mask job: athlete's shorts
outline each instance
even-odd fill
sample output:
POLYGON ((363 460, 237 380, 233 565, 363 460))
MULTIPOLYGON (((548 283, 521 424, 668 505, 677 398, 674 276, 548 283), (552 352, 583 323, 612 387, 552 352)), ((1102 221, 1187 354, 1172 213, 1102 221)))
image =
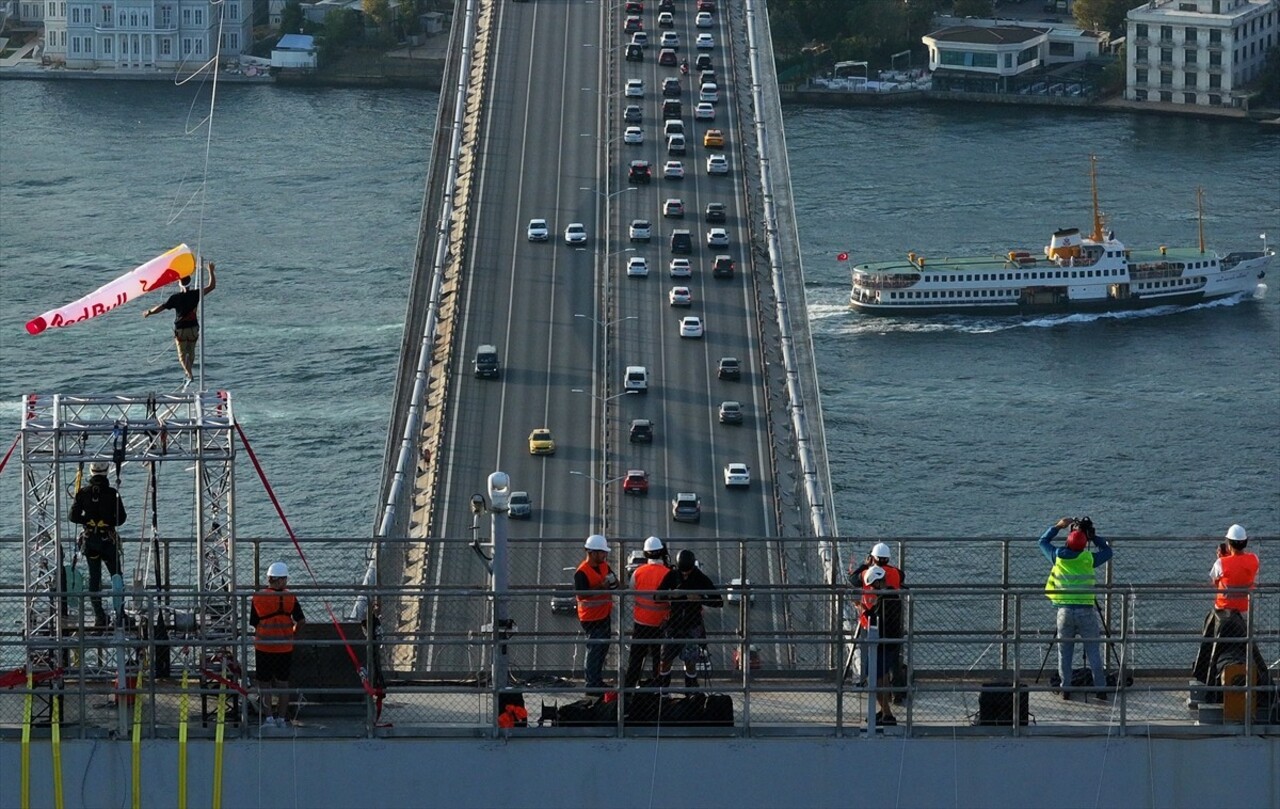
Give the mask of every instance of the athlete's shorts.
POLYGON ((292 652, 264 652, 260 650, 255 650, 257 670, 257 680, 267 682, 289 682, 291 669, 292 652))

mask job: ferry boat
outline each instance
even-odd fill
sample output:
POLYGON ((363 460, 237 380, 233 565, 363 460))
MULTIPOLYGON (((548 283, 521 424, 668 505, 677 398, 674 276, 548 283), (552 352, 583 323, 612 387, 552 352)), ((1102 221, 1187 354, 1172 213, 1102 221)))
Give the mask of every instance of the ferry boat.
POLYGON ((857 311, 880 315, 916 316, 948 313, 1008 315, 1129 310, 1166 305, 1186 305, 1243 294, 1259 297, 1267 290, 1262 280, 1275 251, 1267 248, 1265 237, 1260 251, 1237 251, 1224 255, 1205 249, 1202 211, 1199 247, 1134 250, 1116 239, 1113 232, 1106 232, 1098 204, 1095 160, 1091 170, 1093 201, 1093 230, 1087 237, 1077 228, 1055 230, 1042 258, 1023 250, 1010 250, 1006 255, 932 260, 910 252, 904 260, 861 264, 853 267, 850 306, 857 311))

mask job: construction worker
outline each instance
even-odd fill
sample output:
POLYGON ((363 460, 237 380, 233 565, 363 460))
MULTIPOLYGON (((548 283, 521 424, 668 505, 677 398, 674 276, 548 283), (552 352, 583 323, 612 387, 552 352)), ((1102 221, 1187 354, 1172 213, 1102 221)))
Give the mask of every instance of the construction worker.
POLYGON ((662 540, 656 536, 651 536, 645 540, 643 548, 646 562, 634 571, 629 588, 635 592, 633 612, 634 621, 632 641, 624 684, 628 688, 638 684, 645 659, 651 658, 655 676, 659 670, 662 649, 660 641, 664 636, 664 626, 670 611, 670 603, 657 601, 654 596, 659 586, 670 570, 666 562, 666 551, 662 540))
POLYGON ((574 575, 574 587, 579 621, 587 638, 587 647, 585 659, 585 683, 588 688, 599 688, 604 686, 603 669, 608 650, 608 643, 611 633, 611 617, 613 601, 610 591, 616 590, 619 584, 617 576, 610 568, 607 558, 610 549, 606 538, 599 534, 592 534, 585 542, 586 557, 577 568, 574 575))
POLYGON ((1045 585, 1047 597, 1057 608, 1056 633, 1061 692, 1064 699, 1071 699, 1072 661, 1076 636, 1081 636, 1097 699, 1105 701, 1108 697, 1100 645, 1100 618, 1093 591, 1096 581, 1095 569, 1107 563, 1112 558, 1112 550, 1104 539, 1097 535, 1091 519, 1064 517, 1048 528, 1039 538, 1041 553, 1053 564, 1045 585), (1052 542, 1060 529, 1070 528, 1065 548, 1055 548, 1052 542), (1096 553, 1087 549, 1091 542, 1096 546, 1096 553))
MULTIPOLYGON (((865 627, 876 626, 880 640, 900 640, 903 636, 901 599, 891 592, 886 569, 873 564, 862 574, 863 594, 860 600, 860 621, 866 621, 865 627)), ((877 723, 885 725, 896 725, 896 719, 892 710, 892 695, 887 689, 893 685, 893 677, 898 668, 901 646, 896 643, 878 643, 874 682, 877 686, 876 699, 879 710, 876 715, 877 723)), ((864 657, 863 672, 869 674, 869 661, 864 657)), ((863 644, 864 650, 868 650, 868 644, 863 644)))
POLYGON ((684 662, 685 688, 698 687, 697 667, 702 658, 703 642, 707 636, 703 619, 703 607, 721 608, 724 602, 713 581, 699 568, 693 551, 684 548, 677 555, 676 568, 669 571, 660 584, 655 599, 669 602, 671 608, 667 623, 667 635, 673 642, 664 647, 658 684, 665 686, 670 684, 671 664, 677 656, 684 662))
MULTIPOLYGON (((113 612, 118 627, 123 625, 124 586, 121 571, 121 549, 117 527, 125 522, 127 517, 123 503, 117 491, 108 481, 109 463, 105 461, 96 461, 91 464, 88 484, 77 491, 69 515, 69 521, 83 526, 81 537, 83 550, 89 569, 89 590, 95 594, 101 590, 102 567, 105 562, 111 581, 113 612)), ((100 597, 94 595, 91 599, 97 628, 105 628, 109 623, 100 597)))
POLYGON ((891 563, 891 547, 883 541, 875 544, 866 558, 859 566, 850 570, 848 574, 848 582, 859 589, 863 587, 863 576, 868 568, 872 566, 880 566, 885 572, 886 586, 891 589, 900 590, 904 585, 904 573, 900 568, 894 567, 891 563))
POLYGON ((267 586, 253 595, 250 622, 256 629, 255 652, 258 684, 262 700, 263 727, 286 727, 289 723, 288 711, 290 696, 288 691, 295 635, 304 622, 304 614, 296 596, 287 591, 288 567, 282 560, 270 565, 267 572, 267 586))
MULTIPOLYGON (((873 546, 864 562, 849 572, 849 583, 858 589, 859 599, 856 611, 859 623, 860 632, 864 637, 870 622, 869 614, 863 609, 862 597, 867 594, 868 589, 864 582, 865 573, 872 567, 880 567, 884 572, 884 589, 897 591, 904 588, 905 572, 891 564, 891 548, 887 543, 879 542, 873 546)), ((895 668, 891 670, 890 685, 901 688, 907 686, 907 679, 905 667, 902 662, 900 647, 894 646, 897 658, 895 668)), ((892 703, 896 705, 904 705, 906 698, 905 692, 893 693, 892 703)), ((863 664, 861 669, 865 676, 868 651, 864 644, 859 650, 863 664)))
POLYGON ((1217 557, 1210 571, 1210 579, 1217 589, 1214 605, 1206 617, 1202 643, 1193 666, 1192 677, 1200 683, 1217 683, 1223 666, 1232 663, 1243 663, 1248 655, 1253 654, 1254 670, 1260 675, 1266 671, 1263 659, 1254 643, 1250 653, 1243 640, 1247 632, 1247 616, 1250 605, 1249 591, 1254 588, 1260 564, 1258 556, 1247 551, 1248 536, 1244 526, 1232 524, 1217 547, 1217 557))

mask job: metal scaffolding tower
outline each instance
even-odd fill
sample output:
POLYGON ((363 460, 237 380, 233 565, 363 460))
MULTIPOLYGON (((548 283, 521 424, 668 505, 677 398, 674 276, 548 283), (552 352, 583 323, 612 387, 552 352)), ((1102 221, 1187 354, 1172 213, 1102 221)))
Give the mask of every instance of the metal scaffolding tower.
MULTIPOLYGON (((78 531, 67 519, 77 472, 96 460, 115 464, 116 478, 158 474, 165 466, 174 478, 184 480, 195 470, 189 509, 183 506, 187 495, 164 498, 163 507, 187 520, 193 534, 194 554, 173 578, 149 593, 150 582, 135 577, 125 594, 137 617, 153 626, 160 608, 184 615, 191 646, 207 656, 218 649, 233 649, 237 635, 234 551, 234 421, 230 394, 224 391, 137 396, 33 394, 24 397, 21 437, 25 603, 24 636, 31 650, 39 647, 32 640, 49 639, 51 648, 68 649, 62 642, 80 628, 81 621, 69 621, 68 603, 82 602, 81 593, 69 593, 76 577, 66 567, 75 556, 78 531)), ((102 653, 97 666, 80 660, 81 674, 91 677, 107 675, 121 663, 102 653)), ((62 653, 56 659, 32 653, 31 666, 39 669, 62 666, 62 653)), ((101 646, 109 647, 133 629, 130 622, 116 630, 116 640, 104 637, 101 646)), ((145 514, 133 522, 145 522, 145 514)))

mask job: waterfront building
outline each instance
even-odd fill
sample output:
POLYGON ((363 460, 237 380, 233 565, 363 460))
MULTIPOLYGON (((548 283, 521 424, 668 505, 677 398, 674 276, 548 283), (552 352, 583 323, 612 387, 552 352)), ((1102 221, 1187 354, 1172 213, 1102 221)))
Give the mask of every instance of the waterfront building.
POLYGON ((101 0, 91 3, 62 0, 45 0, 45 56, 70 68, 177 69, 183 65, 196 68, 211 58, 217 49, 223 59, 236 59, 252 45, 253 0, 227 0, 216 4, 206 0, 101 0))
POLYGON ((1073 63, 1080 63, 1100 55, 1105 44, 1105 36, 1073 26, 1021 21, 977 19, 954 23, 921 38, 929 52, 929 69, 933 74, 933 89, 997 93, 1021 92, 1050 68, 1073 63))
POLYGON ((1207 106, 1247 106, 1242 88, 1261 74, 1269 51, 1280 45, 1280 4, 1275 0, 1151 0, 1127 13, 1126 100, 1207 106))

